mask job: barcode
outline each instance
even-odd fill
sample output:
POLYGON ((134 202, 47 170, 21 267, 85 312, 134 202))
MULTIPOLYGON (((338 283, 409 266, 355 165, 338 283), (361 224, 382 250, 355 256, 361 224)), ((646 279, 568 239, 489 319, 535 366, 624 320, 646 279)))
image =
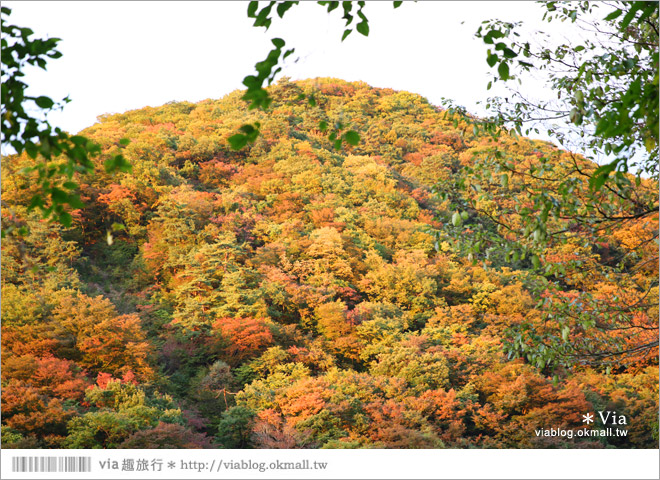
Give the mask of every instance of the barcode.
POLYGON ((19 457, 12 457, 12 472, 91 472, 91 457, 82 457, 84 456, 72 457, 32 456, 21 456, 19 457))

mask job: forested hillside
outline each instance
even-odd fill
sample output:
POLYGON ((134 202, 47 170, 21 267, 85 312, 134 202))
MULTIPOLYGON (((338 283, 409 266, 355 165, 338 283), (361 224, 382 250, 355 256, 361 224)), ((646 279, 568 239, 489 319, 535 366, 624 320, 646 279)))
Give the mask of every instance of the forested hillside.
MULTIPOLYGON (((286 78, 268 89, 274 101, 268 112, 248 110, 238 90, 219 100, 171 104, 102 117, 82 133, 102 146, 96 175, 77 177, 85 207, 74 211, 71 228, 42 220, 36 211, 28 213, 35 187, 19 172, 29 163, 28 156, 9 156, 2 161, 2 222, 29 232, 6 237, 2 246, 2 447, 39 448, 658 448, 658 215, 620 215, 616 196, 604 188, 601 206, 607 216, 626 220, 608 224, 598 245, 586 244, 578 233, 563 241, 546 241, 542 255, 521 256, 509 242, 522 242, 525 211, 534 215, 533 189, 550 192, 542 180, 547 171, 562 178, 573 175, 572 164, 588 173, 596 168, 548 143, 507 136, 477 136, 465 118, 448 115, 418 95, 325 78, 290 83, 286 78), (513 358, 513 327, 532 324, 548 337, 594 349, 630 344, 629 355, 546 365, 542 357, 513 358), (535 429, 564 429, 574 431, 604 427, 597 413, 594 424, 583 423, 583 414, 610 411, 626 418, 625 436, 561 438, 535 435, 535 429), (537 164, 538 179, 496 170, 486 159, 495 142, 519 172, 537 164), (226 140, 247 122, 261 121, 261 137, 238 152, 226 140), (359 132, 361 142, 336 149, 319 122, 359 132), (103 159, 122 151, 133 172, 109 175, 103 169, 103 159), (628 327, 608 328, 610 315, 625 315, 628 327), (585 325, 605 325, 596 339, 585 325), (543 158, 553 161, 553 170, 543 168, 543 158)), ((657 183, 646 179, 635 185, 637 199, 654 198, 657 205, 657 183)), ((577 231, 570 218, 551 217, 546 221, 555 230, 577 231)), ((577 183, 569 198, 584 198, 588 183, 577 183)), ((551 341, 526 345, 542 352, 551 341)))

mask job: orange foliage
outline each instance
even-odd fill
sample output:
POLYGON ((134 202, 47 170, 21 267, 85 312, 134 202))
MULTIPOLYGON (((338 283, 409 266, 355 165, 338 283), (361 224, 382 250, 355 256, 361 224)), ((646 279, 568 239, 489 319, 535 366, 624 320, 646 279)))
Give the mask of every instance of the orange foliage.
POLYGON ((215 347, 220 349, 227 357, 228 364, 236 364, 253 357, 257 355, 266 348, 273 343, 273 336, 265 320, 253 318, 234 318, 226 317, 216 320, 213 324, 213 328, 219 338, 214 342, 215 347))

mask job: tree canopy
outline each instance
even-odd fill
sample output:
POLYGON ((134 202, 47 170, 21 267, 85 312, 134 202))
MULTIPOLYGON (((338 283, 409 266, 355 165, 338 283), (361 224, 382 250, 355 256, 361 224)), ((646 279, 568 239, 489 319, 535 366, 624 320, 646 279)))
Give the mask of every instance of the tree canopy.
MULTIPOLYGON (((509 98, 489 98, 485 106, 495 115, 485 121, 475 119, 474 126, 497 136, 500 128, 507 127, 521 136, 545 127, 549 135, 571 151, 581 153, 592 159, 601 158, 601 164, 592 169, 573 154, 570 171, 553 156, 540 155, 540 165, 526 165, 513 161, 507 153, 495 147, 479 165, 500 173, 499 182, 506 186, 511 178, 517 179, 529 193, 534 208, 516 207, 524 221, 518 225, 490 216, 504 230, 517 234, 517 239, 504 250, 531 255, 537 269, 543 265, 551 283, 565 282, 568 275, 565 265, 546 255, 548 245, 564 245, 566 251, 581 243, 581 248, 597 251, 608 233, 626 228, 626 223, 645 222, 658 216, 658 193, 643 188, 644 178, 658 179, 658 2, 548 2, 543 4, 545 21, 570 21, 574 26, 575 40, 551 46, 541 45, 517 32, 522 22, 515 24, 494 20, 484 22, 476 34, 488 46, 487 63, 497 71, 488 87, 499 80, 510 84, 532 71, 541 73, 547 81, 548 91, 556 92, 557 99, 542 101, 530 100, 524 90, 525 83, 511 87, 509 98), (577 193, 586 182, 590 188, 584 194, 577 193)), ((628 302, 618 297, 613 303, 587 296, 583 307, 601 318, 597 323, 577 322, 587 332, 585 342, 577 345, 568 333, 573 329, 567 324, 562 324, 562 336, 554 337, 546 330, 540 331, 527 325, 516 334, 511 353, 532 355, 541 363, 585 361, 625 356, 657 346, 657 340, 641 335, 639 342, 613 345, 602 344, 603 331, 639 329, 631 320, 628 302)), ((548 318, 581 318, 583 314, 568 305, 559 312, 549 309, 548 318)), ((625 271, 628 254, 621 253, 612 257, 613 276, 625 271)), ((634 248, 645 248, 658 240, 658 234, 650 233, 639 237, 634 248)), ((476 169, 469 169, 459 182, 465 183, 484 178, 476 169)), ((480 236, 487 246, 506 243, 485 232, 480 236)), ((486 192, 478 196, 482 204, 495 199, 486 192)), ((658 286, 656 281, 644 286, 648 295, 658 286)), ((573 268, 585 269, 581 262, 573 268)), ((478 208, 474 202, 468 202, 472 208, 478 208)))
MULTIPOLYGON (((477 33, 490 48, 485 61, 498 72, 492 81, 507 82, 534 68, 548 71, 550 84, 559 95, 560 109, 513 96, 514 102, 490 100, 493 117, 480 120, 459 107, 440 108, 417 94, 331 78, 276 80, 283 57, 291 54, 283 39, 272 39, 273 49, 240 91, 200 103, 178 102, 100 117, 100 122, 71 137, 28 111, 30 102, 47 113, 56 103, 25 94, 24 67, 57 58, 57 40, 34 40, 29 29, 6 25, 7 9, 3 8, 3 137, 17 152, 2 159, 2 226, 21 235, 6 235, 2 250, 2 440, 4 448, 590 448, 599 447, 654 448, 658 446, 658 214, 657 131, 649 132, 657 112, 657 7, 643 2, 598 5, 549 2, 545 18, 582 23, 607 7, 605 43, 596 34, 577 45, 537 48, 516 36, 518 25, 489 21, 477 33), (569 121, 573 133, 550 130, 567 142, 584 132, 586 146, 616 158, 601 166, 585 155, 525 137, 527 124, 548 108, 569 121), (607 424, 584 425, 580 413, 614 408, 629 419, 623 436, 591 437, 583 433, 607 424), (574 438, 533 435, 550 426, 576 432, 574 438)), ((317 2, 329 12, 344 13, 344 40, 354 30, 369 35, 365 2, 317 2)), ((248 16, 266 28, 298 2, 248 3, 248 16)))
MULTIPOLYGON (((50 218, 66 226, 71 224, 72 218, 68 210, 81 208, 83 204, 78 193, 78 184, 73 180, 74 174, 90 175, 94 172, 93 157, 101 152, 101 148, 82 135, 72 135, 50 124, 47 118, 48 113, 54 109, 61 108, 70 101, 68 97, 58 103, 46 95, 35 96, 26 94, 28 86, 22 79, 25 75, 25 69, 31 66, 47 70, 47 62, 62 57, 57 48, 60 38, 39 39, 31 37, 35 34, 30 28, 7 24, 11 9, 3 6, 0 15, 2 29, 1 50, 2 59, 1 81, 1 109, 2 125, 1 142, 3 149, 10 147, 18 154, 25 152, 34 161, 16 173, 27 177, 25 188, 31 188, 33 194, 28 208, 40 210, 44 218, 50 218)), ((130 166, 120 153, 105 156, 104 163, 107 172, 130 170, 130 166)), ((15 230, 13 226, 6 227, 3 223, 2 236, 15 230)), ((118 146, 126 146, 127 140, 122 138, 118 146)), ((17 232, 24 233, 23 227, 18 227, 17 232)))
MULTIPOLYGON (((134 170, 110 176, 96 163, 96 176, 77 178, 85 207, 73 211, 71 227, 45 221, 28 209, 30 198, 10 173, 33 161, 24 153, 3 158, 3 219, 11 208, 16 221, 29 226, 26 236, 5 240, 2 251, 3 345, 3 447, 146 448, 153 445, 238 448, 286 448, 645 447, 656 445, 657 350, 632 348, 657 339, 657 265, 652 244, 637 245, 657 232, 657 217, 637 218, 605 232, 596 248, 576 236, 564 243, 548 242, 536 261, 494 245, 474 250, 480 232, 511 242, 516 235, 493 221, 518 229, 542 181, 508 173, 508 183, 484 159, 496 146, 517 166, 542 168, 542 158, 552 158, 565 177, 582 178, 571 169, 575 160, 589 172, 597 166, 545 142, 507 135, 474 135, 468 117, 448 114, 416 94, 328 78, 294 82, 284 78, 269 87, 269 112, 248 109, 239 90, 219 100, 174 103, 107 116, 81 133, 109 153, 119 137, 131 138, 124 154, 134 170), (529 431, 549 425, 577 431, 586 428, 577 412, 601 410, 606 404, 632 419, 623 438, 539 438, 529 431), (319 118, 336 121, 341 115, 355 125, 362 142, 338 149, 318 126, 319 118), (263 126, 259 137, 239 151, 226 142, 242 124, 257 120, 263 126), (574 361, 561 345, 598 353, 616 347, 628 354, 574 361), (126 225, 108 246, 105 233, 115 223, 126 225), (547 361, 542 352, 553 350, 572 361, 547 361), (508 357, 509 347, 530 347, 521 358, 508 357), (540 350, 526 334, 542 335, 540 350), (318 106, 309 109, 308 96, 316 98, 318 106), (455 216, 458 201, 468 206, 455 216), (468 168, 482 175, 463 177, 468 168), (464 177, 466 190, 454 183, 464 177), (556 274, 543 275, 548 264, 556 274)), ((573 220, 548 216, 551 227, 571 231, 573 220)), ((657 194, 657 182, 642 180, 639 195, 657 194)), ((574 185, 578 199, 592 194, 586 179, 574 185)))
POLYGON ((511 90, 511 99, 505 102, 500 98, 489 99, 487 107, 496 114, 494 123, 512 126, 519 134, 532 132, 529 123, 534 122, 548 129, 548 134, 572 150, 576 149, 595 158, 598 154, 615 158, 596 169, 591 179, 591 187, 599 190, 613 170, 658 178, 658 125, 660 97, 658 91, 658 2, 545 2, 543 19, 547 21, 570 21, 574 26, 575 40, 550 47, 536 44, 532 39, 522 37, 518 30, 522 22, 516 24, 494 20, 484 22, 476 33, 488 46, 487 63, 498 71, 489 85, 498 81, 511 82, 532 71, 541 72, 547 80, 548 89, 556 93, 558 99, 536 102, 527 98, 522 86, 511 90))

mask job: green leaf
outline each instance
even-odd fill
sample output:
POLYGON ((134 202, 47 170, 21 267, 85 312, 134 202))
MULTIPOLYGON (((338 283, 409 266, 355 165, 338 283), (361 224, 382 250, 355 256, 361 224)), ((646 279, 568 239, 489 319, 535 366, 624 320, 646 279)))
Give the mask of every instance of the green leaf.
POLYGON ((338 8, 339 4, 339 1, 330 1, 328 4, 328 13, 329 13, 335 9, 338 8))
POLYGON ((228 142, 230 143, 232 149, 235 150, 239 150, 246 146, 247 145, 248 139, 246 135, 240 134, 236 134, 228 138, 228 142))
POLYGON ((590 178, 589 183, 593 191, 598 191, 604 184, 607 179, 608 175, 606 174, 602 174, 598 175, 595 175, 590 178))
POLYGON ((68 203, 72 209, 79 209, 84 208, 85 204, 80 199, 79 195, 73 193, 69 195, 68 203))
POLYGON ((120 154, 118 154, 107 160, 104 165, 107 173, 111 173, 116 171, 129 172, 132 170, 132 165, 120 154))
POLYGON ((395 9, 401 6, 403 2, 401 1, 394 1, 393 4, 393 6, 395 9))
POLYGON ((511 58, 515 58, 517 55, 514 51, 507 47, 506 46, 503 50, 503 53, 504 57, 511 59, 511 58))
POLYGON ((110 226, 113 231, 126 230, 126 226, 122 224, 118 223, 114 223, 110 226))
POLYGON ((72 226, 71 225, 72 221, 72 217, 69 213, 65 212, 63 212, 59 214, 59 222, 66 227, 72 226))
POLYGON ((327 122, 325 121, 320 121, 319 124, 319 129, 322 131, 326 131, 328 126, 327 122))
POLYGON ((645 138, 644 143, 645 147, 648 152, 652 152, 657 144, 656 139, 651 136, 649 136, 645 138))
POLYGON ((536 269, 540 268, 540 260, 538 256, 539 255, 534 254, 531 259, 534 267, 536 269))
POLYGON ((308 98, 308 102, 310 106, 314 107, 318 104, 317 103, 313 95, 309 95, 308 98))
POLYGON ((505 173, 501 175, 500 180, 501 184, 503 188, 507 188, 509 183, 509 178, 507 174, 505 173))
POLYGON ((342 141, 341 139, 338 139, 334 141, 334 147, 336 150, 340 150, 341 149, 342 141))
POLYGON ((38 194, 37 194, 32 197, 32 198, 29 205, 28 206, 28 211, 30 211, 36 208, 40 208, 44 206, 44 204, 42 196, 38 194))
POLYGON ((252 134, 255 130, 255 129, 252 125, 248 124, 243 124, 239 129, 245 133, 247 135, 248 135, 252 134))
POLYGON ((253 18, 255 17, 259 2, 257 1, 250 1, 248 5, 247 12, 247 14, 249 18, 253 18))
POLYGON ((56 187, 54 187, 51 191, 51 197, 53 201, 53 203, 66 203, 68 199, 68 195, 62 190, 56 187))
POLYGON ((614 20, 622 14, 622 10, 618 9, 612 12, 605 17, 604 18, 603 20, 608 21, 614 20))
POLYGON ((76 136, 72 136, 68 139, 75 145, 77 145, 84 146, 88 141, 89 140, 85 137, 80 135, 74 135, 76 136))
POLYGON ((498 73, 501 79, 504 80, 508 80, 509 78, 509 67, 507 63, 505 62, 501 62, 498 68, 498 73))
POLYGON ((594 191, 598 191, 603 185, 607 179, 610 173, 615 170, 618 162, 619 161, 615 161, 609 164, 598 167, 594 172, 589 180, 590 188, 594 191))
POLYGON ((258 88, 260 87, 260 83, 258 78, 252 75, 245 76, 242 82, 248 89, 258 88))
POLYGON ((44 96, 40 96, 34 99, 34 100, 37 105, 41 108, 48 109, 52 107, 54 105, 54 101, 48 97, 44 96))
POLYGON ((25 149, 29 157, 33 158, 31 159, 36 159, 36 158, 38 154, 38 149, 36 145, 34 143, 30 142, 26 142, 25 147, 25 149))
POLYGON ((130 140, 127 138, 123 138, 119 140, 119 144, 125 146, 129 145, 130 144, 130 140))
POLYGON ((358 32, 365 36, 369 36, 369 26, 367 22, 366 21, 362 21, 356 25, 356 28, 358 32))
POLYGON ((462 224, 462 220, 461 216, 459 212, 455 212, 452 217, 452 223, 454 227, 460 227, 462 224))
POLYGON ((499 59, 497 55, 490 53, 489 53, 487 57, 487 62, 490 67, 494 67, 498 60, 499 59))
POLYGON ((284 47, 285 46, 285 42, 283 39, 279 38, 274 38, 271 40, 274 46, 280 49, 284 47))
POLYGON ((287 10, 288 10, 295 4, 297 4, 297 2, 287 1, 283 2, 282 2, 277 5, 277 12, 279 17, 282 18, 287 10))
POLYGON ((358 144, 360 140, 360 136, 357 132, 350 130, 352 131, 347 131, 343 136, 347 143, 348 143, 354 146, 358 144))
POLYGON ((350 29, 345 29, 345 31, 344 31, 341 39, 342 43, 348 36, 353 31, 350 29))
POLYGON ((641 7, 639 4, 645 2, 630 2, 631 7, 622 20, 620 26, 621 29, 626 29, 630 24, 635 17, 636 13, 641 7))

